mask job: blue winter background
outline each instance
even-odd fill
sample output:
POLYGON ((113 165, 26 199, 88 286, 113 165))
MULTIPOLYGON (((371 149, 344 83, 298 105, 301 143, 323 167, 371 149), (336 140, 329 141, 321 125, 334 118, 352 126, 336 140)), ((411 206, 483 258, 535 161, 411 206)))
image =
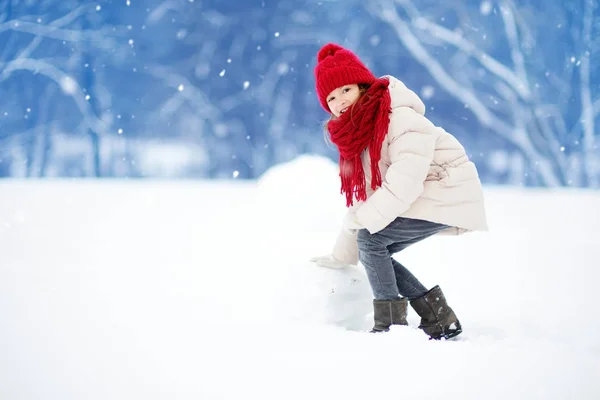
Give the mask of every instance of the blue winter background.
POLYGON ((0 400, 169 400, 173 399, 356 400, 378 397, 424 400, 529 400, 600 399, 600 309, 598 305, 600 214, 600 9, 599 0, 474 0, 292 0, 116 0, 110 1, 0 0, 0 400), (330 253, 345 213, 335 149, 326 145, 322 125, 327 117, 315 97, 313 71, 317 51, 326 42, 337 42, 355 51, 376 75, 394 74, 421 96, 427 105, 426 116, 459 138, 481 174, 490 231, 451 237, 432 237, 395 255, 427 288, 439 284, 465 330, 457 341, 430 341, 418 328, 421 318, 409 307, 406 326, 395 326, 386 334, 373 336, 372 292, 362 264, 337 270, 317 267, 309 258, 330 253))
POLYGON ((380 0, 365 1, 147 0, 81 1, 63 0, 0 0, 0 177, 92 177, 234 179, 258 179, 268 168, 307 153, 336 158, 336 152, 325 144, 321 123, 327 118, 315 98, 313 72, 316 51, 326 42, 337 42, 357 52, 376 75, 394 74, 425 99, 428 117, 460 139, 478 166, 483 183, 507 185, 600 187, 600 8, 596 0, 468 1, 402 1, 380 0))

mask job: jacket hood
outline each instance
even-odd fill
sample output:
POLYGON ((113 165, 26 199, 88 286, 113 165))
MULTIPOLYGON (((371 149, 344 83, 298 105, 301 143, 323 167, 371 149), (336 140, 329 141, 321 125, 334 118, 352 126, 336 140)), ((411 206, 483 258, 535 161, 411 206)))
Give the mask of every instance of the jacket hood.
POLYGON ((410 107, 418 113, 424 116, 426 108, 423 102, 416 93, 406 87, 404 83, 395 77, 387 75, 386 78, 390 80, 389 88, 391 99, 391 106, 392 110, 401 107, 410 107))

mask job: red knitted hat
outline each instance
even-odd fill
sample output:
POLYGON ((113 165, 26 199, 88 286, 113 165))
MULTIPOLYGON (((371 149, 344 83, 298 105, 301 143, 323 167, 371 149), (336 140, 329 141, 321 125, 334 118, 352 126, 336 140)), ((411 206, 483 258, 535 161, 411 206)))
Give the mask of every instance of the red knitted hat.
POLYGON ((341 86, 352 84, 358 84, 362 83, 371 84, 376 81, 376 77, 370 71, 353 52, 333 43, 328 43, 319 50, 317 57, 317 64, 314 71, 316 83, 316 89, 319 100, 322 106, 327 112, 331 112, 326 101, 327 96, 335 89, 341 86))

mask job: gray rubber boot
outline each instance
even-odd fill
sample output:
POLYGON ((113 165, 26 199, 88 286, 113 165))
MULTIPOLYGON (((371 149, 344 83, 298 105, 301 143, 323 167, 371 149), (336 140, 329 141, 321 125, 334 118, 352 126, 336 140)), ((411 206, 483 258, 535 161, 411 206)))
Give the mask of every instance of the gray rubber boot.
POLYGON ((438 340, 443 338, 448 339, 456 336, 462 332, 462 327, 454 312, 448 305, 445 297, 439 286, 435 286, 423 296, 410 301, 411 305, 421 318, 420 328, 433 339, 438 340))
POLYGON ((374 326, 371 332, 373 333, 389 331, 389 327, 392 325, 408 325, 407 320, 407 310, 408 302, 406 298, 400 298, 396 300, 373 300, 374 314, 374 326))

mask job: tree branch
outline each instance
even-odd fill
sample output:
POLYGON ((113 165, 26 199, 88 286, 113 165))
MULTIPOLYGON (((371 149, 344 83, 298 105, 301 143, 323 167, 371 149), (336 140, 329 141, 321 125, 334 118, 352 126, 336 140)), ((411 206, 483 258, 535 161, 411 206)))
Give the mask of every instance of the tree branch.
MULTIPOLYGON (((89 129, 98 134, 107 134, 107 129, 105 125, 93 112, 90 104, 85 98, 85 94, 77 82, 67 74, 54 66, 44 61, 32 59, 21 59, 8 62, 0 75, 0 82, 7 80, 11 73, 18 70, 23 70, 48 77, 61 87, 70 87, 66 93, 73 98, 78 108, 82 114, 84 120, 89 129)), ((4 66, 0 63, 0 67, 4 66)))
POLYGON ((90 9, 91 5, 79 7, 60 19, 58 23, 54 25, 45 25, 17 19, 11 20, 0 24, 0 33, 10 30, 17 32, 27 33, 46 38, 74 42, 88 41, 93 43, 103 49, 108 50, 114 48, 115 42, 110 38, 114 33, 113 29, 90 30, 83 30, 61 29, 59 26, 67 25, 65 21, 73 20, 83 14, 90 9))
POLYGON ((152 23, 156 22, 162 18, 170 11, 177 11, 179 7, 176 1, 170 0, 164 0, 159 6, 155 7, 151 13, 150 12, 147 18, 147 22, 152 23))
POLYGON ((511 49, 511 56, 516 70, 517 76, 519 76, 521 82, 525 85, 525 89, 529 92, 529 84, 527 74, 524 63, 524 58, 520 48, 518 35, 513 9, 512 2, 508 1, 503 1, 500 8, 502 17, 504 21, 505 30, 511 49))
POLYGON ((488 71, 497 76, 509 85, 525 100, 529 100, 532 95, 526 83, 510 69, 488 54, 480 49, 474 44, 459 34, 424 18, 417 14, 412 4, 405 4, 408 2, 404 1, 402 3, 408 13, 413 15, 411 18, 415 26, 420 29, 428 31, 431 35, 445 43, 452 44, 466 54, 478 60, 488 71))
POLYGON ((584 45, 585 51, 581 57, 580 74, 580 87, 582 107, 581 123, 583 127, 583 134, 584 155, 587 175, 590 187, 599 188, 600 176, 596 163, 599 159, 595 155, 597 151, 595 144, 595 120, 594 105, 592 101, 590 85, 590 60, 592 20, 594 4, 594 0, 586 0, 584 4, 583 27, 583 32, 582 37, 584 45))
POLYGON ((187 78, 181 75, 174 73, 168 68, 160 66, 152 66, 147 69, 148 73, 157 78, 166 82, 167 85, 180 93, 177 95, 191 103, 203 119, 214 121, 220 117, 220 111, 211 104, 207 99, 204 93, 193 85, 187 78), (178 90, 181 86, 182 90, 178 90))
POLYGON ((411 53, 450 94, 469 106, 473 113, 482 124, 492 130, 526 154, 530 156, 537 163, 543 180, 550 186, 560 186, 560 181, 553 171, 551 163, 535 149, 526 133, 521 131, 515 131, 514 127, 510 126, 493 114, 477 97, 472 91, 467 90, 456 82, 432 56, 421 45, 404 20, 399 17, 393 4, 385 0, 381 0, 376 3, 379 7, 373 6, 374 2, 370 2, 368 6, 369 11, 380 18, 396 31, 398 37, 411 53))
MULTIPOLYGON (((501 82, 495 86, 497 93, 504 98, 505 104, 509 105, 513 116, 516 130, 520 134, 527 135, 533 146, 537 148, 541 154, 546 154, 550 153, 554 158, 558 167, 558 172, 556 173, 564 183, 565 180, 561 172, 565 170, 565 163, 564 154, 560 150, 561 145, 554 136, 541 110, 534 107, 533 108, 519 103, 513 91, 512 91, 501 82)), ((539 163, 535 162, 536 166, 539 163)))
MULTIPOLYGON (((51 28, 56 29, 60 28, 69 24, 85 13, 87 7, 81 6, 70 12, 64 16, 55 20, 47 25, 51 28)), ((36 35, 32 41, 17 57, 17 59, 24 58, 28 58, 31 54, 41 43, 44 37, 42 36, 36 35)))

